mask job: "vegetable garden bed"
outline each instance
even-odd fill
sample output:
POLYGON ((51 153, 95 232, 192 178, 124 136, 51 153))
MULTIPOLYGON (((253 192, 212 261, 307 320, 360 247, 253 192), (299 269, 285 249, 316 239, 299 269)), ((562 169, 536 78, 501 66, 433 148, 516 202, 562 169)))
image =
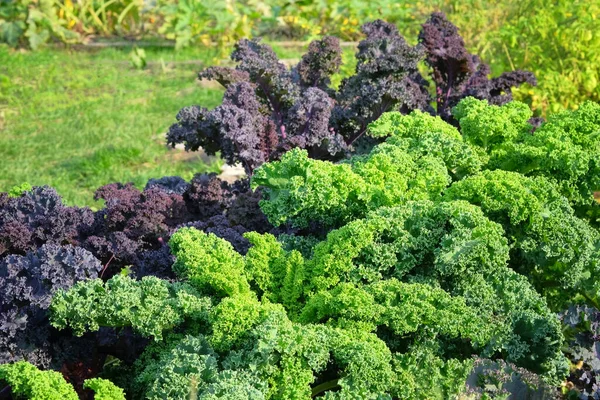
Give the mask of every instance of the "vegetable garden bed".
POLYGON ((189 182, 175 175, 151 180, 142 191, 131 184, 114 183, 98 188, 95 196, 105 202, 100 210, 66 206, 53 188, 20 186, 0 195, 0 364, 0 398, 65 399, 89 398, 94 391, 96 399, 300 399, 597 398, 600 338, 600 238, 596 192, 600 187, 600 105, 590 101, 542 120, 525 104, 512 100, 512 88, 537 81, 530 71, 511 71, 490 79, 490 68, 478 57, 469 53, 455 26, 437 12, 424 23, 417 46, 408 44, 393 25, 380 20, 365 24, 356 55, 356 71, 336 85, 330 83, 343 61, 338 39, 329 36, 313 42, 298 64, 288 69, 270 47, 257 40, 240 40, 230 56, 237 66, 204 68, 199 77, 216 81, 225 87, 222 103, 213 109, 192 105, 181 110, 166 136, 169 144, 220 155, 228 164, 241 164, 248 178, 227 183, 214 174, 197 174, 189 182))

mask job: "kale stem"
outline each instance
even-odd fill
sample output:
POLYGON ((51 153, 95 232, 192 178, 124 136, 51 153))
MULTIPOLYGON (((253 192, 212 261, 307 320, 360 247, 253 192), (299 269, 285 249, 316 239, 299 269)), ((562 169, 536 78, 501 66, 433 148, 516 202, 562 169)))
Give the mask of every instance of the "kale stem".
POLYGON ((114 253, 113 253, 108 261, 104 266, 101 272, 100 277, 101 278, 102 278, 105 271, 115 257, 114 253))
POLYGON ((599 310, 600 310, 600 304, 589 296, 588 294, 582 291, 581 293, 584 298, 594 307, 599 310))
POLYGON ((346 143, 350 146, 354 144, 358 139, 364 135, 367 130, 367 127, 365 127, 357 136, 348 143, 346 143))
POLYGON ((334 388, 339 387, 338 383, 339 379, 335 379, 327 382, 325 382, 317 386, 312 389, 311 397, 315 397, 321 393, 334 388))

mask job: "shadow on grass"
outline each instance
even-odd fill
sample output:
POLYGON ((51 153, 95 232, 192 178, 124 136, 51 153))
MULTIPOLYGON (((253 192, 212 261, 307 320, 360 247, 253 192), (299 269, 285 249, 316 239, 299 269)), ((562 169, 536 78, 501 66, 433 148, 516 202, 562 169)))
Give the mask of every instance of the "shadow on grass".
MULTIPOLYGON (((130 182, 142 190, 150 178, 157 178, 167 175, 170 171, 169 166, 177 166, 175 173, 187 180, 191 179, 194 173, 213 172, 220 172, 221 163, 217 157, 209 157, 201 152, 190 153, 175 149, 159 156, 150 154, 137 147, 117 147, 110 145, 101 148, 86 156, 74 157, 57 165, 51 172, 60 181, 67 182, 71 188, 82 193, 92 193, 98 188, 106 184, 117 182, 125 183, 130 182)), ((94 207, 100 206, 101 202, 93 202, 91 198, 84 202, 94 207)), ((67 202, 71 203, 75 199, 67 198, 67 202)), ((77 199, 76 203, 81 203, 81 199, 77 199)))

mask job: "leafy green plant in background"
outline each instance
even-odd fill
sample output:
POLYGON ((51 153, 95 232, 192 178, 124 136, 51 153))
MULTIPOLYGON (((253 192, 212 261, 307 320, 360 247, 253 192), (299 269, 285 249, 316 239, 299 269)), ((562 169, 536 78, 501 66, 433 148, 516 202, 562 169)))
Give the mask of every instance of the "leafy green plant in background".
POLYGON ((69 30, 65 20, 58 17, 56 5, 54 0, 0 0, 0 42, 5 42, 14 47, 26 45, 32 49, 36 49, 42 44, 53 38, 66 43, 71 43, 80 40, 80 36, 76 32, 69 30))
POLYGON ((419 2, 384 0, 373 2, 366 2, 358 0, 303 0, 299 1, 289 0, 272 0, 275 23, 271 28, 275 33, 292 38, 315 37, 325 35, 334 35, 345 41, 355 41, 361 38, 360 27, 364 22, 380 18, 398 26, 402 34, 412 39, 416 39, 422 21, 431 12, 442 9, 433 2, 431 5, 419 2))
POLYGON ((369 2, 354 0, 210 0, 206 1, 184 0, 0 0, 0 42, 35 49, 52 39, 67 43, 81 42, 91 35, 111 36, 118 35, 132 38, 157 37, 175 41, 176 48, 198 45, 224 47, 243 37, 266 36, 272 39, 308 40, 323 35, 334 35, 345 41, 357 41, 361 36, 359 27, 366 21, 381 18, 395 24, 409 41, 415 42, 421 21, 433 11, 443 11, 460 29, 471 50, 493 66, 492 73, 521 69, 532 71, 538 77, 539 87, 516 92, 516 99, 526 102, 540 115, 573 107, 587 99, 598 101, 600 97, 600 74, 597 66, 600 60, 600 2, 560 0, 551 5, 541 0, 509 0, 498 4, 489 0, 435 0, 428 2, 416 2, 384 0, 369 2))
POLYGON ((517 91, 516 98, 524 100, 545 114, 549 111, 555 112, 565 108, 574 108, 585 99, 600 101, 600 3, 596 1, 557 1, 551 6, 540 0, 531 0, 524 2, 516 2, 496 36, 496 41, 490 34, 485 37, 494 46, 492 51, 500 64, 509 65, 514 68, 525 68, 534 72, 538 78, 539 83, 538 87, 526 90, 517 91))
POLYGON ((58 16, 66 21, 69 27, 82 33, 89 34, 101 34, 108 35, 115 34, 124 35, 139 34, 146 28, 145 24, 153 19, 153 14, 146 12, 151 10, 145 7, 146 1, 142 0, 51 0, 58 9, 58 16))
POLYGON ((145 50, 140 48, 134 47, 131 53, 130 54, 130 58, 132 66, 137 69, 143 69, 147 66, 146 55, 145 50))
POLYGON ((237 1, 233 0, 210 0, 206 1, 180 0, 176 2, 163 0, 159 5, 159 9, 163 16, 164 20, 158 32, 168 39, 175 40, 176 48, 180 48, 199 43, 207 45, 214 43, 218 45, 229 45, 240 38, 252 36, 256 33, 255 28, 261 20, 268 19, 271 12, 271 7, 266 1, 254 0, 237 1))
POLYGON ((18 45, 23 41, 26 28, 27 8, 26 4, 23 2, 14 2, 11 0, 0 0, 0 32, 2 41, 14 47, 18 45))

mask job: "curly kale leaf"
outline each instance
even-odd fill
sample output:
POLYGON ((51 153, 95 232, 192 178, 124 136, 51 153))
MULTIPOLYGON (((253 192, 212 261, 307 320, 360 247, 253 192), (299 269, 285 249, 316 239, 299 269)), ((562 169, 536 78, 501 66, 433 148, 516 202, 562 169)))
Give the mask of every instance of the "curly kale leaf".
POLYGON ((235 188, 228 183, 222 180, 214 173, 208 174, 197 174, 192 178, 187 191, 182 194, 188 211, 195 216, 193 219, 203 220, 218 215, 222 215, 235 197, 235 188))
POLYGON ((84 382, 84 388, 89 389, 94 391, 94 400, 125 400, 125 394, 123 390, 115 385, 111 382, 105 379, 97 378, 92 378, 94 379, 89 379, 84 382))
POLYGON ((178 276, 186 279, 195 287, 202 292, 220 297, 250 293, 250 287, 243 273, 243 257, 232 248, 231 244, 213 234, 207 234, 192 228, 184 228, 179 230, 170 238, 169 245, 176 258, 173 268, 178 276))
MULTIPOLYGON (((59 372, 53 371, 41 371, 31 364, 23 361, 12 364, 6 364, 0 365, 0 382, 6 382, 10 387, 11 393, 19 398, 24 398, 32 400, 78 400, 79 397, 74 389, 64 378, 59 372)), ((116 386, 111 382, 104 379, 94 378, 85 381, 83 387, 94 391, 94 398, 100 400, 125 400, 125 395, 122 389, 116 386)))
POLYGON ((453 338, 461 337, 472 341, 473 346, 485 346, 497 333, 489 315, 483 314, 478 310, 467 305, 463 297, 453 297, 441 288, 436 288, 426 284, 401 282, 393 278, 358 287, 349 283, 339 283, 333 290, 319 292, 311 297, 302 311, 299 320, 303 322, 321 323, 326 321, 328 325, 343 327, 357 326, 363 329, 374 330, 379 326, 388 328, 394 335, 405 338, 412 334, 419 332, 422 338, 429 336, 434 337, 440 335, 453 338))
POLYGON ((199 293, 187 284, 169 282, 153 277, 144 277, 140 282, 124 276, 116 275, 105 283, 100 280, 94 280, 78 283, 67 291, 61 290, 55 294, 50 307, 52 325, 59 329, 71 328, 76 335, 80 336, 86 331, 96 331, 101 327, 122 327, 129 326, 142 335, 161 340, 164 332, 173 328, 188 319, 206 319, 211 303, 209 299, 200 297, 199 293))
POLYGON ((239 82, 229 86, 222 105, 211 111, 197 107, 189 107, 181 110, 177 117, 178 122, 171 127, 167 136, 168 143, 174 146, 179 143, 184 143, 187 150, 198 150, 201 146, 208 155, 213 155, 220 151, 223 157, 231 164, 242 163, 248 173, 255 167, 268 160, 276 149, 279 140, 276 131, 276 125, 262 113, 262 108, 251 84, 244 82, 239 82))
POLYGON ((109 276, 126 266, 142 264, 143 252, 147 250, 155 250, 160 247, 161 241, 168 236, 170 228, 180 223, 189 216, 183 197, 176 193, 170 193, 159 186, 153 186, 141 192, 131 184, 113 183, 99 188, 95 194, 95 199, 101 199, 105 201, 105 207, 96 213, 94 231, 83 241, 83 245, 93 253, 106 265, 111 268, 109 276))
POLYGON ((352 215, 352 207, 356 207, 350 200, 357 198, 357 194, 364 183, 362 179, 352 172, 351 166, 346 164, 333 164, 329 162, 310 159, 306 151, 294 149, 285 154, 280 161, 267 164, 256 170, 251 182, 253 188, 261 186, 265 197, 271 201, 261 201, 260 207, 271 223, 275 225, 280 225, 290 219, 298 226, 307 226, 309 222, 314 220, 333 225, 348 218, 352 215), (332 209, 339 213, 331 213, 332 209))
POLYGON ((185 143, 186 149, 193 150, 203 147, 208 154, 214 154, 218 149, 229 163, 241 162, 248 174, 263 163, 277 158, 285 151, 293 147, 309 148, 318 153, 333 154, 345 150, 345 143, 341 137, 330 129, 329 122, 334 102, 327 93, 328 76, 336 71, 340 62, 339 45, 334 38, 312 43, 309 52, 291 73, 280 63, 272 49, 256 40, 242 40, 236 46, 231 58, 239 63, 235 70, 213 67, 202 73, 201 77, 223 81, 227 88, 221 105, 211 111, 196 107, 183 109, 177 117, 179 122, 171 127, 167 141, 172 144, 185 143), (246 74, 249 78, 237 77, 240 73, 246 74), (307 82, 314 79, 314 84, 307 82))
POLYGON ((342 62, 340 42, 338 38, 331 36, 327 36, 322 39, 313 41, 310 44, 307 52, 295 68, 294 72, 297 74, 301 87, 306 88, 314 87, 326 92, 328 91, 330 82, 330 77, 338 71, 342 62))
POLYGON ((28 253, 24 256, 11 255, 5 258, 0 264, 0 272, 3 297, 1 301, 1 305, 20 305, 26 302, 31 306, 47 310, 53 293, 60 289, 68 289, 79 281, 96 278, 103 267, 99 261, 90 253, 84 249, 70 245, 64 246, 50 245, 46 244, 40 247, 37 251, 28 253))
POLYGON ((7 197, 0 201, 0 256, 11 254, 24 254, 30 251, 34 251, 45 243, 58 245, 67 244, 77 244, 81 235, 85 234, 91 227, 93 223, 93 212, 88 208, 68 207, 64 205, 61 198, 54 189, 46 186, 32 188, 17 197, 7 197))
POLYGON ((299 89, 293 81, 292 75, 287 69, 279 60, 277 56, 270 46, 260 43, 260 39, 242 39, 235 46, 234 50, 231 55, 231 59, 239 63, 235 69, 249 73, 250 80, 257 85, 258 95, 267 102, 276 115, 294 103, 299 93, 299 89))
POLYGON ((453 112, 461 127, 461 131, 466 141, 483 148, 491 155, 487 168, 519 172, 527 176, 544 176, 556 183, 564 196, 568 198, 579 213, 585 215, 589 210, 596 211, 593 194, 600 186, 600 178, 598 149, 600 126, 600 105, 590 102, 584 102, 576 111, 566 111, 553 116, 532 133, 528 121, 532 113, 526 105, 516 102, 509 103, 502 106, 489 105, 487 101, 468 98, 462 101, 454 108, 453 112))
POLYGON ((282 304, 289 310, 298 310, 303 289, 302 284, 304 277, 304 258, 296 249, 289 252, 285 250, 280 242, 271 234, 259 234, 255 232, 249 232, 244 235, 252 245, 244 258, 246 274, 254 292, 258 294, 262 299, 266 299, 272 302, 282 304))
POLYGON ((294 226, 305 227, 312 222, 319 222, 328 227, 337 226, 351 220, 379 207, 395 205, 410 200, 437 198, 451 180, 443 162, 437 158, 423 153, 408 154, 399 144, 391 142, 377 145, 370 154, 365 156, 354 156, 346 162, 340 164, 310 159, 305 151, 295 149, 285 154, 280 161, 267 164, 256 170, 252 180, 252 187, 261 186, 266 200, 260 203, 261 208, 272 224, 279 225, 289 220, 294 226))
POLYGON ((531 127, 528 122, 533 113, 526 104, 518 102, 511 102, 501 106, 490 105, 486 100, 478 100, 472 97, 468 97, 461 101, 452 111, 454 116, 458 121, 465 141, 482 148, 488 153, 492 153, 503 144, 525 136, 531 136, 531 127))
POLYGON ((24 255, 28 252, 37 250, 43 245, 77 245, 89 251, 105 266, 102 277, 110 277, 122 269, 130 267, 132 274, 138 277, 153 275, 172 278, 171 266, 173 262, 165 243, 174 230, 183 225, 193 224, 232 241, 238 250, 245 252, 249 244, 241 235, 249 229, 264 232, 273 229, 258 207, 260 193, 251 193, 247 179, 229 184, 213 174, 197 174, 189 183, 178 177, 166 177, 149 181, 145 189, 141 191, 132 184, 115 183, 103 186, 96 191, 96 200, 104 200, 104 207, 94 213, 89 208, 66 207, 54 190, 46 187, 36 187, 21 193, 16 198, 0 193, 0 239, 0 259, 12 255, 24 255))
POLYGON ((367 124, 378 118, 383 112, 394 110, 430 109, 425 81, 418 72, 417 63, 424 56, 419 49, 408 45, 395 27, 381 20, 363 25, 363 31, 368 37, 359 44, 357 74, 344 81, 338 92, 329 87, 330 76, 338 71, 341 61, 341 52, 338 39, 329 36, 311 43, 307 52, 296 67, 289 70, 280 62, 271 48, 257 40, 242 40, 236 44, 231 58, 239 64, 234 68, 212 67, 200 73, 200 77, 219 81, 227 88, 222 105, 211 111, 197 106, 182 109, 177 116, 178 122, 170 128, 167 139, 170 144, 184 143, 187 150, 196 150, 202 146, 209 155, 219 151, 228 162, 241 162, 249 174, 262 163, 278 159, 284 151, 297 147, 306 149, 316 157, 328 159, 337 154, 344 154, 354 142, 364 134, 367 124))
POLYGON ((166 243, 170 235, 178 228, 184 226, 195 226, 231 241, 238 250, 245 251, 248 245, 242 234, 250 229, 269 231, 272 227, 258 208, 258 198, 248 190, 249 184, 246 180, 228 183, 212 174, 196 174, 189 183, 177 178, 170 177, 150 182, 145 190, 140 191, 131 184, 112 184, 101 187, 97 192, 97 197, 105 200, 105 207, 96 213, 94 229, 81 243, 103 262, 108 267, 104 277, 110 277, 123 268, 130 266, 133 274, 139 278, 149 275, 173 278, 171 267, 173 260, 166 243), (249 217, 243 219, 242 215, 249 217))
POLYGON ((479 206, 489 218, 503 225, 507 236, 511 241, 511 255, 509 263, 514 270, 528 277, 540 293, 544 294, 554 309, 561 310, 570 302, 575 293, 595 293, 599 288, 595 281, 600 269, 599 261, 600 235, 585 221, 576 217, 567 200, 559 192, 555 185, 543 177, 529 178, 514 172, 496 170, 483 172, 454 183, 446 192, 445 197, 450 200, 462 199, 479 206))
POLYGON ((71 385, 68 384, 60 373, 55 371, 41 371, 31 364, 22 361, 12 364, 4 364, 0 365, 0 382, 6 382, 11 387, 12 393, 18 396, 22 396, 28 399, 44 400, 78 400, 79 398, 71 385))
POLYGON ((308 88, 288 112, 286 128, 286 138, 285 149, 298 148, 311 149, 311 153, 319 154, 318 150, 322 146, 329 154, 334 155, 347 149, 347 147, 342 137, 334 132, 329 126, 329 121, 334 105, 334 101, 324 92, 317 88, 308 88))
POLYGON ((231 164, 241 162, 248 174, 257 166, 269 160, 276 149, 278 144, 277 125, 265 114, 264 108, 255 92, 255 87, 247 82, 239 82, 229 86, 224 96, 222 105, 210 112, 210 119, 213 126, 217 127, 220 141, 219 148, 224 158, 231 164))
POLYGON ((196 106, 189 106, 181 109, 176 116, 177 122, 170 127, 166 137, 167 143, 173 146, 180 143, 184 144, 186 150, 194 151, 202 148, 209 155, 214 154, 220 150, 221 143, 218 129, 213 122, 210 116, 210 111, 204 107, 196 106))
POLYGON ((64 246, 45 244, 36 251, 28 253, 24 256, 14 255, 7 256, 0 263, 0 326, 4 329, 0 329, 0 362, 11 362, 25 359, 37 365, 48 367, 53 360, 62 355, 55 353, 53 346, 58 340, 52 340, 47 319, 47 312, 52 297, 57 291, 70 288, 77 282, 96 278, 103 267, 100 262, 89 252, 81 248, 68 245, 64 246))
POLYGON ((408 115, 404 115, 398 112, 389 112, 384 114, 377 120, 369 124, 369 135, 375 137, 388 137, 387 142, 404 148, 407 153, 424 156, 429 155, 442 159, 454 181, 480 171, 487 162, 489 157, 477 147, 465 142, 458 129, 437 117, 415 110, 408 115))
POLYGON ((379 207, 400 204, 407 200, 428 198, 435 199, 452 178, 457 179, 478 172, 486 164, 488 157, 480 148, 464 141, 457 129, 437 117, 433 117, 419 111, 413 111, 409 116, 394 112, 386 113, 378 120, 369 125, 370 135, 378 137, 388 137, 386 142, 375 147, 369 155, 355 156, 340 164, 310 159, 305 153, 297 149, 289 152, 278 162, 272 162, 257 169, 252 179, 252 187, 262 187, 266 201, 261 202, 261 208, 273 224, 278 225, 289 220, 296 226, 305 227, 311 222, 317 221, 327 226, 334 226, 364 215, 366 211, 379 207))

